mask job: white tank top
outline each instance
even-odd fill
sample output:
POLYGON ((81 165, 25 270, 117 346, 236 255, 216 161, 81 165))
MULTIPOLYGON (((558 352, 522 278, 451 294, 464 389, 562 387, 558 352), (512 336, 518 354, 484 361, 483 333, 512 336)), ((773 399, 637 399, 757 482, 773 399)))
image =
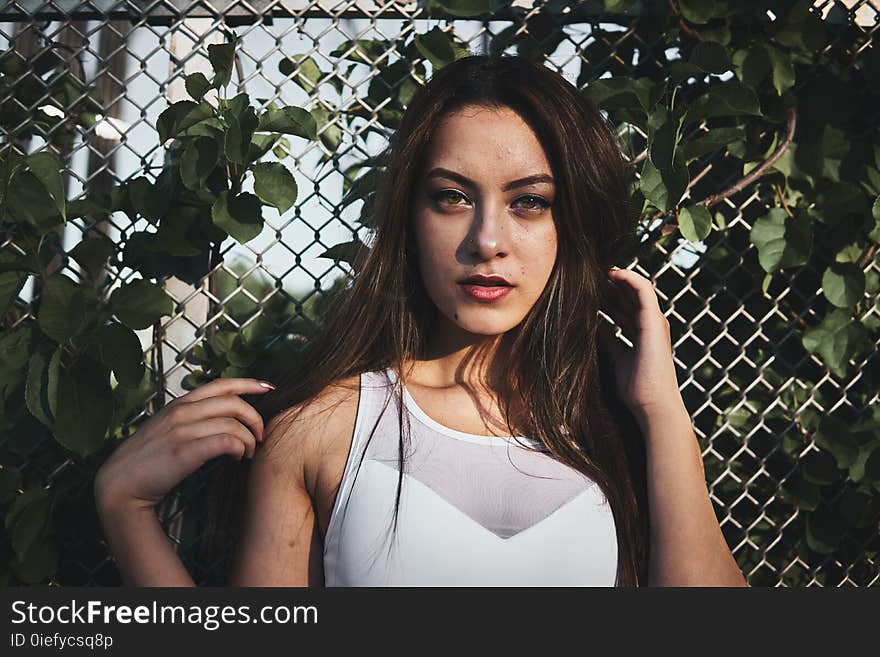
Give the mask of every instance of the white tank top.
POLYGON ((397 374, 391 369, 384 372, 367 372, 360 376, 360 396, 352 443, 325 536, 323 558, 325 586, 615 586, 617 566, 617 539, 612 511, 597 483, 545 452, 532 452, 518 444, 539 446, 541 442, 529 438, 484 436, 466 433, 443 426, 428 416, 404 389, 405 408, 410 420, 411 442, 405 443, 404 472, 396 533, 392 527, 398 476, 398 393, 392 388, 397 374), (358 473, 360 458, 377 417, 379 422, 358 473), (383 405, 393 391, 393 397, 383 412, 383 405))

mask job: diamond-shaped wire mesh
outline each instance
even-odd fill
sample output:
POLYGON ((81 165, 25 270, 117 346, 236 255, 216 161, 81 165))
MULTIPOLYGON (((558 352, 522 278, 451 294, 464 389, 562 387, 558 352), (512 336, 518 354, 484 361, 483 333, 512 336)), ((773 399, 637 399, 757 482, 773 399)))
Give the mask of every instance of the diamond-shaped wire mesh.
MULTIPOLYGON (((21 124, 4 125, 3 144, 41 108, 54 105, 59 120, 49 129, 11 144, 25 154, 46 145, 69 163, 68 198, 160 168, 165 154, 155 132, 156 117, 171 102, 184 99, 183 76, 207 68, 206 47, 232 28, 241 40, 234 84, 264 105, 273 102, 311 108, 319 102, 332 112, 326 130, 342 130, 338 147, 331 149, 321 141, 293 145, 284 161, 295 171, 299 194, 295 208, 281 216, 267 212, 264 231, 245 245, 231 242, 214 271, 224 273, 225 285, 190 285, 170 279, 166 288, 176 303, 175 314, 163 321, 158 341, 151 330, 139 331, 149 364, 161 372, 165 395, 182 395, 181 381, 193 369, 186 357, 218 318, 207 315, 215 308, 236 328, 251 321, 282 296, 298 310, 348 270, 318 255, 335 244, 368 236, 357 205, 341 206, 343 173, 353 162, 380 154, 389 136, 376 117, 381 108, 364 104, 370 86, 395 59, 388 51, 357 65, 330 54, 346 41, 360 39, 405 40, 439 25, 480 53, 503 31, 528 31, 527 22, 500 15, 489 20, 431 19, 413 2, 297 2, 235 1, 93 2, 28 0, 0 5, 0 44, 21 53, 33 67, 54 65, 80 84, 71 86, 62 107, 51 93, 33 93, 34 77, 26 71, 0 103, 20 114, 21 124), (278 64, 293 54, 311 57, 323 73, 333 72, 308 94, 278 64), (88 107, 87 89, 97 89, 101 115, 92 127, 78 127, 72 118, 88 107), (340 115, 356 108, 367 108, 361 124, 346 125, 340 115), (231 307, 242 303, 256 312, 233 314, 231 307)), ((761 272, 748 235, 753 221, 767 211, 768 203, 754 188, 748 188, 716 207, 730 228, 708 246, 663 243, 635 267, 653 280, 672 328, 681 387, 703 450, 710 493, 727 541, 751 585, 871 585, 880 582, 875 545, 853 545, 851 562, 829 560, 817 568, 803 560, 803 529, 798 508, 781 500, 780 487, 794 470, 780 448, 784 440, 802 440, 804 457, 816 448, 796 423, 782 421, 773 408, 781 394, 793 394, 820 413, 849 412, 848 418, 866 414, 848 396, 868 366, 876 368, 876 354, 866 357, 849 380, 832 379, 818 358, 803 355, 797 328, 815 316, 810 303, 821 293, 821 274, 809 268, 775 276, 765 296, 760 293, 761 272), (781 372, 803 377, 805 366, 815 373, 813 389, 791 392, 792 379, 777 381, 781 372)), ((557 43, 541 43, 542 32, 528 46, 548 52, 544 62, 580 85, 606 75, 647 75, 668 65, 659 36, 638 33, 624 22, 565 23, 557 43)), ((49 583, 57 585, 115 584, 119 577, 94 518, 79 518, 61 531, 61 569, 49 583)), ((163 524, 197 582, 222 582, 217 564, 203 562, 199 551, 204 475, 200 472, 183 483, 161 508, 163 524)), ((76 462, 47 460, 46 441, 16 449, 17 467, 53 485, 78 475, 76 462)), ((144 227, 117 212, 99 226, 75 219, 59 237, 67 247, 96 230, 119 242, 144 227)), ((880 15, 876 2, 821 3, 813 9, 823 16, 844 10, 865 33, 865 48, 869 47, 880 15)), ((700 187, 718 192, 734 181, 716 176, 726 152, 707 162, 700 187)), ((130 280, 136 272, 123 268, 107 272, 104 284, 110 289, 130 280)), ((31 279, 18 298, 24 320, 36 293, 31 279)), ((72 510, 92 493, 84 483, 67 500, 72 510)), ((77 279, 76 264, 63 265, 77 279)), ((876 257, 867 269, 880 270, 876 257)), ((7 239, 1 248, 17 248, 7 239)))

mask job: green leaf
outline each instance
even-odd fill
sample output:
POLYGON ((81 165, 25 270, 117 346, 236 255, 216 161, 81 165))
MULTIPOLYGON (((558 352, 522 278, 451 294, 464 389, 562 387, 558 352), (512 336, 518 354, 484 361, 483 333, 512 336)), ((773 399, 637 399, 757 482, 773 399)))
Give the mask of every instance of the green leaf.
POLYGON ((875 224, 868 235, 871 240, 875 242, 880 242, 880 195, 875 200, 872 207, 872 214, 875 224))
POLYGON ((292 207, 297 197, 297 187, 294 177, 286 167, 279 163, 260 163, 253 166, 254 182, 254 191, 259 199, 265 203, 274 207, 282 214, 292 207))
POLYGON ((280 134, 276 133, 265 134, 255 133, 250 144, 247 156, 248 162, 253 162, 261 158, 281 140, 280 134))
POLYGON ((215 140, 203 137, 195 139, 188 144, 180 160, 180 175, 182 183, 189 189, 195 191, 204 185, 206 179, 217 164, 218 158, 218 145, 215 140))
POLYGON ((201 119, 201 120, 182 131, 178 134, 178 138, 187 137, 204 137, 222 142, 222 137, 226 129, 225 124, 215 116, 201 119))
POLYGON ((204 371, 196 370, 191 372, 184 377, 181 382, 181 387, 186 390, 193 390, 202 385, 210 381, 211 379, 204 371))
POLYGON ((88 357, 82 357, 71 367, 61 369, 58 391, 58 403, 53 432, 56 439, 60 444, 84 457, 96 452, 103 444, 113 413, 113 398, 108 369, 88 357))
POLYGON ((773 79, 773 84, 779 96, 782 96, 787 90, 792 88, 796 82, 796 78, 791 56, 781 51, 770 44, 766 44, 766 49, 772 69, 773 79))
POLYGON ((874 483, 880 482, 880 446, 877 446, 869 455, 865 461, 864 470, 864 478, 874 483))
POLYGON ((159 229, 155 235, 158 247, 165 253, 172 256, 183 257, 195 256, 206 252, 209 246, 206 242, 204 234, 200 232, 199 216, 205 209, 188 205, 176 205, 165 215, 159 229))
POLYGON ((221 330, 216 332, 212 338, 209 341, 210 346, 216 354, 226 355, 232 348, 238 333, 227 330, 221 330))
POLYGON ((20 469, 14 466, 7 466, 0 470, 0 504, 5 505, 15 498, 17 490, 22 487, 23 479, 20 469))
POLYGON ((233 365, 229 365, 221 371, 221 378, 239 378, 247 376, 249 372, 247 368, 233 365))
POLYGON ((678 225, 683 237, 691 242, 700 242, 710 234, 712 226, 712 219, 707 209, 703 206, 698 204, 688 207, 681 208, 678 219, 678 225))
POLYGON ((317 127, 315 117, 307 111, 301 108, 292 106, 268 110, 259 117, 258 130, 290 134, 312 140, 317 139, 317 127))
POLYGON ((186 361, 192 364, 204 366, 210 364, 211 360, 211 357, 206 348, 204 343, 200 342, 194 345, 186 358, 186 361))
POLYGON ((234 61, 235 48, 239 39, 235 38, 233 41, 221 44, 213 44, 208 46, 208 57, 215 74, 211 83, 211 87, 219 89, 229 84, 231 78, 234 61))
POLYGON ((654 133, 648 149, 650 160, 660 173, 667 195, 667 205, 659 209, 669 210, 676 205, 686 189, 689 179, 686 166, 676 140, 677 120, 671 119, 664 122, 654 133))
POLYGON ((846 376, 849 358, 856 358, 870 350, 872 344, 868 337, 867 331, 861 322, 852 320, 848 312, 836 308, 825 316, 819 325, 805 332, 802 338, 804 348, 810 353, 817 354, 833 373, 839 377, 846 376))
POLYGON ((355 40, 348 40, 342 43, 330 53, 330 57, 341 57, 348 60, 372 65, 378 61, 392 46, 390 42, 386 40, 374 39, 357 39, 355 40))
POLYGON ((605 10, 610 13, 620 13, 624 12, 635 4, 636 0, 604 0, 605 10))
POLYGON ((372 168, 355 180, 349 185, 347 179, 342 183, 344 191, 348 186, 348 190, 340 201, 340 206, 345 207, 357 200, 364 199, 371 193, 376 191, 381 177, 382 172, 376 168, 372 168))
POLYGON ((212 206, 212 215, 213 223, 239 242, 243 244, 258 236, 262 230, 263 224, 260 202, 258 197, 249 193, 242 193, 229 200, 228 196, 229 192, 224 190, 212 206))
POLYGON ((214 116, 214 108, 209 104, 205 102, 196 103, 184 100, 173 104, 161 113, 157 120, 156 128, 162 144, 174 137, 184 130, 203 120, 214 116))
POLYGON ((315 119, 317 129, 320 133, 320 138, 323 144, 332 152, 336 151, 342 139, 343 132, 338 123, 334 124, 329 124, 330 111, 321 105, 316 105, 311 112, 315 119))
POLYGON ((685 125, 708 118, 746 115, 751 116, 762 116, 758 98, 752 89, 735 78, 722 82, 717 82, 689 105, 684 120, 685 125))
POLYGON ((797 49, 812 55, 828 44, 828 39, 824 22, 820 15, 810 10, 812 4, 802 0, 794 5, 783 20, 775 35, 775 41, 786 47, 797 49))
POLYGON ((144 376, 143 349, 140 340, 135 332, 119 323, 113 321, 96 331, 96 341, 100 362, 107 368, 112 370, 117 380, 121 384, 132 388, 138 386, 144 376))
POLYGON ((125 185, 129 201, 133 210, 152 224, 157 224, 167 210, 164 203, 158 202, 161 195, 157 193, 152 183, 145 176, 139 176, 128 181, 125 185))
POLYGON ((832 262, 824 272, 822 280, 822 286, 825 297, 835 306, 841 308, 851 308, 864 297, 866 280, 864 272, 857 264, 850 262, 832 262))
POLYGON ((875 455, 880 448, 880 442, 871 440, 859 446, 859 452, 854 462, 849 469, 849 478, 855 482, 870 481, 867 477, 866 466, 869 458, 875 455))
POLYGON ((279 71, 286 76, 296 73, 293 81, 306 91, 307 94, 312 94, 322 78, 323 74, 315 61, 311 56, 304 54, 297 54, 283 60, 279 63, 279 71))
POLYGON ((28 67, 27 60, 18 53, 13 50, 0 51, 0 72, 9 75, 16 76, 24 72, 28 67))
POLYGON ((206 92, 212 88, 211 84, 202 72, 196 72, 185 77, 185 87, 188 94, 196 101, 201 101, 206 92))
POLYGON ((820 489, 817 485, 806 481, 801 476, 796 476, 785 482, 780 492, 780 496, 783 501, 787 503, 792 504, 803 510, 815 510, 818 506, 821 500, 820 489))
POLYGON ((86 305, 85 294, 85 288, 81 286, 62 274, 55 274, 48 279, 43 287, 38 315, 38 324, 43 332, 57 342, 62 343, 79 333, 83 323, 86 305))
POLYGON ((803 457, 801 464, 803 469, 803 475, 806 480, 816 484, 824 485, 833 483, 841 478, 841 476, 834 459, 831 455, 824 451, 812 451, 803 457))
POLYGON ((0 334, 0 386, 9 385, 16 387, 26 377, 28 362, 31 357, 31 345, 33 334, 32 324, 23 322, 14 329, 8 329, 0 334))
POLYGON ((422 34, 415 34, 414 43, 420 54, 427 59, 436 70, 460 58, 468 56, 470 53, 467 48, 455 43, 452 37, 438 26, 434 26, 429 32, 422 34))
POLYGON ((753 44, 746 50, 739 50, 734 53, 733 58, 738 78, 746 85, 754 89, 758 88, 761 84, 771 73, 770 59, 765 46, 761 41, 753 44))
POLYGON ((863 528, 867 527, 876 521, 877 505, 873 498, 863 493, 848 488, 842 495, 838 503, 841 517, 852 526, 858 528, 863 528))
MULTIPOLYGON (((39 351, 34 353, 29 360, 27 377, 25 385, 25 403, 30 413, 45 426, 51 430, 54 420, 49 397, 51 390, 49 384, 49 376, 50 362, 56 369, 60 361, 60 356, 56 359, 55 355, 60 353, 60 346, 50 358, 46 353, 39 351)), ((57 370, 53 376, 53 384, 57 386, 57 370)))
POLYGON ((16 578, 22 582, 33 585, 42 583, 58 571, 59 553, 56 537, 51 530, 40 536, 39 540, 23 555, 16 554, 10 563, 10 567, 16 578))
POLYGON ((661 175, 658 169, 651 163, 650 159, 645 159, 640 175, 639 188, 644 197, 649 201, 657 208, 665 211, 668 205, 669 197, 661 175))
POLYGON ((63 219, 66 220, 66 200, 61 172, 63 168, 55 154, 45 151, 40 151, 28 156, 26 161, 28 170, 40 181, 63 219))
POLYGON ((678 5, 678 9, 684 19, 692 23, 703 24, 708 22, 713 19, 731 16, 736 14, 736 4, 732 2, 728 2, 724 0, 679 0, 678 5))
POLYGON ((109 307, 113 314, 126 326, 131 329, 138 330, 148 328, 163 316, 171 316, 174 311, 174 302, 160 286, 142 279, 136 279, 114 290, 109 301, 109 307))
POLYGON ((255 111, 252 107, 248 106, 238 115, 230 113, 226 116, 228 125, 225 137, 225 152, 227 159, 235 163, 244 164, 248 162, 247 158, 254 132, 258 126, 258 119, 255 111))
POLYGON ((249 368, 256 360, 260 354, 260 349, 244 343, 241 334, 236 334, 233 341, 232 346, 226 353, 229 363, 233 366, 243 368, 249 368))
POLYGON ((766 272, 771 273, 780 268, 794 267, 806 264, 812 249, 812 227, 807 216, 802 215, 789 218, 783 208, 771 208, 768 213, 756 220, 750 232, 750 240, 757 249, 760 264, 766 272))
POLYGON ((807 543, 811 550, 820 554, 830 554, 835 551, 844 533, 842 522, 839 518, 824 507, 820 506, 816 511, 806 517, 806 536, 807 543))
POLYGON ((736 126, 734 127, 724 127, 714 128, 698 137, 685 142, 681 143, 679 147, 682 151, 682 155, 687 163, 698 157, 707 153, 711 153, 726 147, 729 143, 746 138, 744 126, 736 126))
POLYGON ((51 516, 53 496, 51 491, 38 486, 31 486, 15 499, 7 513, 4 524, 12 549, 19 558, 23 559, 48 532, 51 525, 51 516))
POLYGON ((8 271, 0 274, 0 315, 4 314, 17 297, 29 277, 26 272, 18 271, 8 271))
POLYGON ((841 248, 835 255, 835 262, 840 263, 856 263, 859 259, 862 253, 862 248, 858 243, 854 242, 841 248))
POLYGON ((336 261, 343 261, 351 265, 355 265, 358 262, 358 258, 362 257, 364 251, 367 247, 357 239, 352 241, 338 244, 336 244, 316 257, 332 259, 336 261))
POLYGON ((438 9, 451 16, 462 17, 472 17, 496 13, 501 9, 511 5, 511 0, 427 0, 427 9, 438 9))
POLYGON ((31 171, 19 170, 8 187, 5 210, 14 222, 27 222, 36 227, 40 235, 45 235, 63 223, 63 218, 59 215, 57 206, 53 201, 48 191, 41 181, 31 171))
POLYGON ((99 236, 83 239, 70 251, 70 256, 80 264, 88 273, 91 278, 96 278, 106 265, 108 259, 112 256, 115 251, 115 243, 106 237, 99 236))
POLYGON ((583 89, 582 93, 595 103, 600 109, 609 110, 621 108, 628 109, 640 109, 646 114, 650 113, 653 107, 651 100, 651 91, 653 87, 653 81, 647 77, 643 77, 636 79, 626 77, 595 79, 583 89))
POLYGON ((728 49, 721 44, 710 41, 702 41, 695 46, 690 57, 689 62, 703 71, 707 73, 720 75, 731 69, 733 65, 728 55, 728 49))
POLYGON ((838 467, 842 469, 848 469, 853 465, 858 455, 858 445, 849 430, 849 424, 833 416, 825 415, 819 420, 819 424, 813 436, 815 443, 834 456, 838 467))

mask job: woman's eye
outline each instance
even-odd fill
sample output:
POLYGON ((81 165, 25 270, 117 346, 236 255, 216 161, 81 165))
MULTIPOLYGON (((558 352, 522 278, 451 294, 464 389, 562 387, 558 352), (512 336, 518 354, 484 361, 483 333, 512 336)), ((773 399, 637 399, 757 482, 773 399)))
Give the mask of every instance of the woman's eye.
POLYGON ((538 209, 544 209, 549 208, 550 204, 542 198, 534 195, 528 195, 519 198, 518 201, 524 201, 526 204, 525 209, 529 210, 538 209))
MULTIPOLYGON (((434 202, 439 205, 463 205, 467 203, 467 199, 460 193, 454 190, 443 190, 432 195, 431 197, 434 202), (463 202, 456 202, 459 200, 463 202)), ((519 205, 524 203, 523 208, 527 210, 543 210, 549 208, 550 204, 541 197, 534 195, 525 195, 516 200, 515 205, 519 205)))
MULTIPOLYGON (((436 203, 440 203, 446 200, 459 198, 464 199, 464 196, 457 192, 453 190, 444 190, 439 192, 432 195, 432 200, 436 203)), ((459 205, 459 203, 452 202, 446 204, 453 205, 459 205)))

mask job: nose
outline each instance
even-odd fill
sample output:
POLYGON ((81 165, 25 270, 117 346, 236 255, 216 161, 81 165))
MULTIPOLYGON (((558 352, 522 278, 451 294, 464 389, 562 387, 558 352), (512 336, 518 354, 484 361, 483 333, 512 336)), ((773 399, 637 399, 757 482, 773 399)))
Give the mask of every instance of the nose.
POLYGON ((508 230, 506 226, 502 208, 495 209, 491 201, 485 204, 474 213, 474 221, 467 245, 468 252, 478 256, 483 260, 488 260, 499 255, 505 255, 507 251, 508 230))

